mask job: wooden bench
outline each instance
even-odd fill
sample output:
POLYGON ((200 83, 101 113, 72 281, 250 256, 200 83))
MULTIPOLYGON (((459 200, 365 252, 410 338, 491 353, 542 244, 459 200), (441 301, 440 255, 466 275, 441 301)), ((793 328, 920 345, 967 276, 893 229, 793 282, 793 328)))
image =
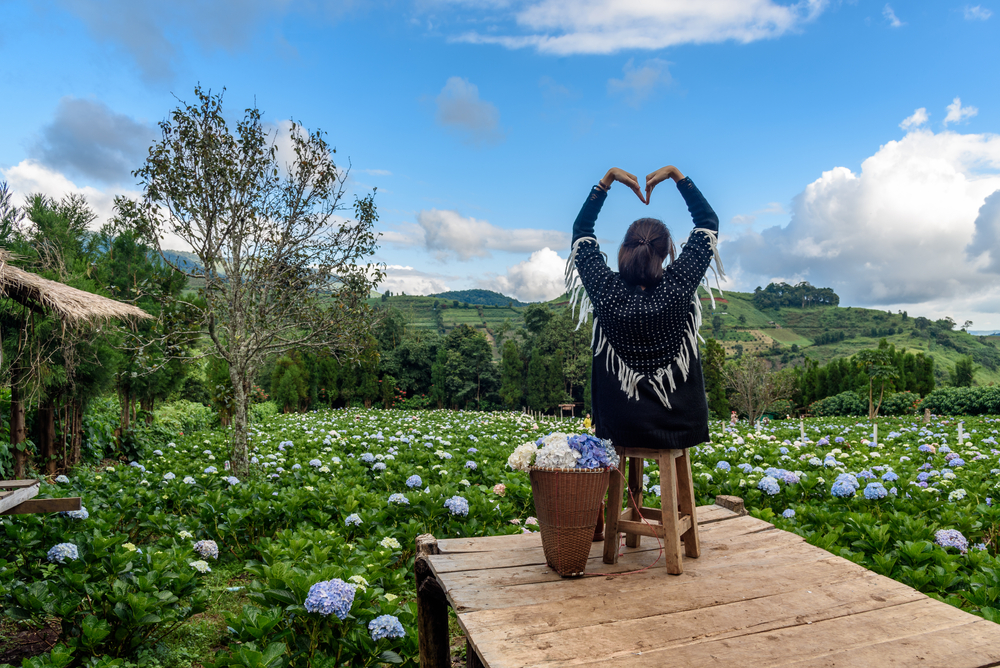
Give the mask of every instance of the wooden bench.
POLYGON ((82 507, 80 497, 45 499, 36 499, 40 486, 40 481, 36 479, 23 479, 21 480, 0 480, 0 515, 29 514, 78 510, 82 507))

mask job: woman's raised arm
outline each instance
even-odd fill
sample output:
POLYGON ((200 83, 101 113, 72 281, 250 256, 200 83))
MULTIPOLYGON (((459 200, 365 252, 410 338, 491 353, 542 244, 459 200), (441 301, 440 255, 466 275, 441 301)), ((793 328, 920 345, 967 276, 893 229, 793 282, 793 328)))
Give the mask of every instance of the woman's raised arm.
POLYGON ((636 176, 619 168, 610 168, 598 184, 604 191, 608 191, 612 184, 616 181, 622 183, 632 189, 637 196, 644 204, 648 204, 648 200, 644 198, 636 176))

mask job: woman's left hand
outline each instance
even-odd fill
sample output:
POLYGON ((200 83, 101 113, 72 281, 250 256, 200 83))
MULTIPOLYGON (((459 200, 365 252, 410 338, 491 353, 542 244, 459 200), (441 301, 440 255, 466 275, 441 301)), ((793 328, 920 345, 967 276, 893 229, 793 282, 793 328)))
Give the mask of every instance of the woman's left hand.
POLYGON ((648 203, 644 197, 636 176, 619 168, 611 168, 601 180, 599 185, 607 191, 613 182, 617 181, 631 188, 636 195, 644 204, 648 203))

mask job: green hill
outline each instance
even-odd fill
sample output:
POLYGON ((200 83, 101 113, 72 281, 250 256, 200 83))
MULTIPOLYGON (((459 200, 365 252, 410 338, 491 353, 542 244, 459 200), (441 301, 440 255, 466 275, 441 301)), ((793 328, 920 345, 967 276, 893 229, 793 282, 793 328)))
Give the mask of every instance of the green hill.
MULTIPOLYGON (((934 359, 938 383, 943 384, 960 356, 970 355, 979 367, 976 374, 976 384, 1000 383, 1000 337, 973 336, 965 332, 952 330, 946 321, 933 322, 925 318, 857 307, 821 306, 802 308, 785 307, 761 310, 755 307, 752 293, 728 292, 717 302, 713 312, 707 293, 701 292, 703 315, 702 338, 717 338, 731 357, 740 349, 746 354, 768 354, 781 365, 801 364, 804 356, 823 364, 839 357, 848 357, 863 349, 876 347, 883 337, 900 350, 925 353, 934 359)), ((457 295, 473 298, 477 293, 500 294, 482 290, 447 292, 436 296, 394 296, 369 300, 375 306, 390 306, 402 311, 408 327, 446 333, 459 324, 467 324, 483 332, 493 345, 496 333, 504 327, 517 331, 523 329, 524 311, 530 306, 505 297, 502 304, 478 304, 461 299, 457 295)), ((568 301, 565 294, 544 304, 550 308, 564 308, 568 301)))
POLYGON ((479 305, 500 306, 506 306, 510 305, 523 307, 529 304, 493 291, 481 289, 470 289, 472 290, 452 291, 435 294, 430 296, 445 300, 456 300, 460 302, 479 305))

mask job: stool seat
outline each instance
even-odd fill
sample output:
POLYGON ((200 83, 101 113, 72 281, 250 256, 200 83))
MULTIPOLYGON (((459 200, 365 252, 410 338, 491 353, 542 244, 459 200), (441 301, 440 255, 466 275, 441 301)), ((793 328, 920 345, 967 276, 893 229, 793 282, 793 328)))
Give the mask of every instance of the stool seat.
POLYGON ((701 554, 689 454, 687 449, 667 450, 640 448, 616 448, 620 458, 619 473, 612 472, 609 487, 603 561, 611 565, 617 562, 621 532, 626 535, 626 546, 638 548, 641 536, 655 537, 662 541, 667 572, 680 575, 683 571, 680 543, 684 543, 684 556, 695 559, 701 554), (642 506, 644 459, 657 460, 660 474, 661 509, 642 506), (626 463, 628 468, 628 484, 629 494, 625 508, 621 509, 622 494, 625 486, 625 474, 626 463))

